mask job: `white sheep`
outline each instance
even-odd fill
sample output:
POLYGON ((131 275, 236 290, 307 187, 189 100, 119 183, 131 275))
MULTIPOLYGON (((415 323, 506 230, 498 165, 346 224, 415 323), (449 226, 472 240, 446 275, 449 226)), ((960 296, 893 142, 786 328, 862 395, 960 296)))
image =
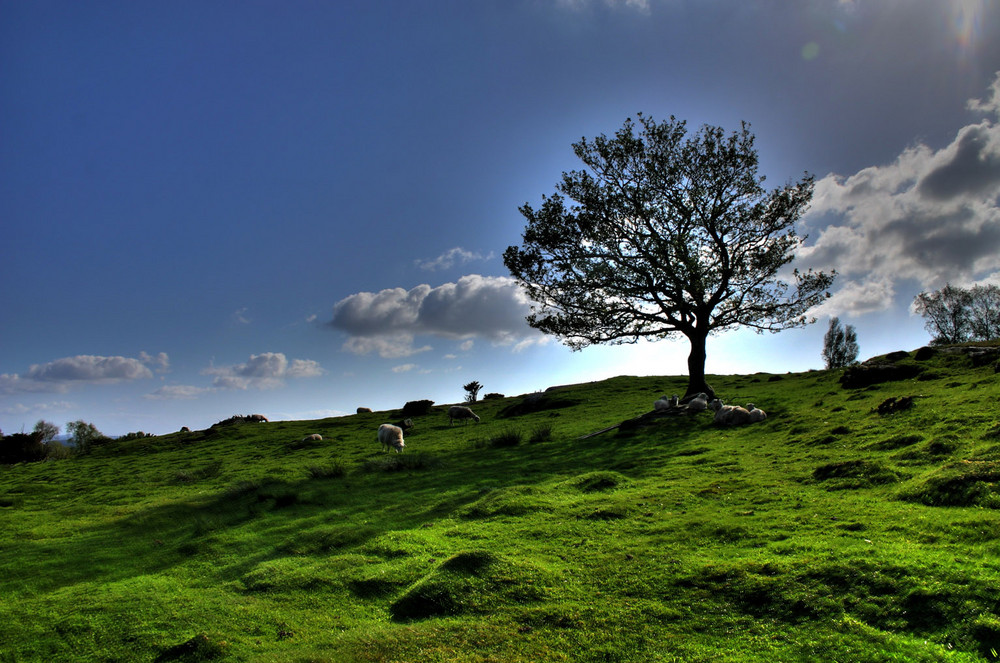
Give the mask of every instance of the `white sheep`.
POLYGON ((321 434, 312 434, 302 438, 302 442, 320 441, 324 440, 321 434))
POLYGON ((456 405, 449 407, 448 414, 450 420, 450 424, 453 424, 454 420, 458 419, 463 420, 473 419, 476 423, 480 423, 480 417, 473 412, 469 407, 456 405))
POLYGON ((654 402, 654 410, 658 411, 670 409, 677 407, 679 400, 677 395, 673 395, 669 397, 664 396, 654 402))
POLYGON ((403 431, 400 427, 390 424, 381 424, 378 430, 378 439, 382 446, 382 451, 388 451, 390 447, 395 449, 396 453, 401 453, 405 445, 403 437, 403 431))
POLYGON ((748 424, 752 422, 751 415, 745 408, 738 406, 727 406, 719 399, 714 399, 709 405, 715 412, 714 420, 717 425, 730 426, 748 424))
POLYGON ((708 407, 708 395, 703 392, 700 392, 693 397, 687 404, 687 408, 689 412, 694 413, 705 411, 708 407))
POLYGON ((748 403, 746 406, 747 411, 750 413, 751 418, 751 422, 761 422, 767 418, 766 412, 758 408, 752 403, 748 403))

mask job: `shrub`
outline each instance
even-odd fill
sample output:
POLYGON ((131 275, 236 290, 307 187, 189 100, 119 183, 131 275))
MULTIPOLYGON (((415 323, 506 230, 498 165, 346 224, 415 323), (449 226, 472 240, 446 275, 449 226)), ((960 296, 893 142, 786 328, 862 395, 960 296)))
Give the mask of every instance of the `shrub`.
POLYGON ((419 400, 417 401, 410 401, 405 404, 402 411, 402 415, 404 418, 414 416, 425 415, 429 413, 434 403, 432 400, 419 400))
POLYGON ((552 436, 552 425, 541 425, 533 430, 529 438, 529 443, 537 443, 550 440, 552 436))
POLYGON ((512 427, 508 427, 492 437, 488 441, 489 446, 496 448, 510 447, 519 445, 522 441, 523 437, 521 431, 512 427))
POLYGON ((41 436, 37 433, 26 434, 22 432, 3 437, 0 441, 0 463, 12 464, 22 462, 33 462, 45 459, 46 455, 46 445, 42 443, 41 436))

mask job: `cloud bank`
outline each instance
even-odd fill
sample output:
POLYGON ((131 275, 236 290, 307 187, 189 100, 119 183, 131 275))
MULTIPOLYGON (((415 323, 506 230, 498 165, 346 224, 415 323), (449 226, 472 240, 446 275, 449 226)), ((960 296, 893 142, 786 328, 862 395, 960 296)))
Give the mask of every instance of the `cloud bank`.
POLYGON ((429 350, 430 346, 415 346, 416 335, 428 335, 451 339, 485 338, 495 344, 518 347, 541 340, 541 334, 528 326, 524 319, 530 311, 530 301, 513 278, 466 275, 454 283, 446 283, 438 287, 422 284, 408 290, 401 288, 386 289, 376 293, 360 292, 344 298, 334 306, 332 327, 350 335, 343 347, 347 351, 359 354, 377 353, 384 358, 401 358, 429 350))
POLYGON ((169 367, 169 359, 166 353, 160 353, 154 357, 144 352, 137 359, 120 356, 112 356, 80 355, 58 359, 47 363, 31 365, 24 375, 14 374, 0 374, 0 394, 39 392, 65 392, 76 386, 92 384, 107 384, 153 378, 153 373, 149 366, 153 366, 158 372, 166 371, 169 367))
MULTIPOLYGON (((813 204, 804 220, 806 226, 822 227, 814 244, 800 250, 796 266, 838 270, 841 289, 819 309, 821 314, 860 314, 890 308, 900 280, 913 280, 926 289, 936 289, 948 282, 959 284, 998 278, 1000 269, 1000 126, 990 118, 961 128, 950 144, 938 151, 920 143, 906 149, 890 164, 867 168, 848 176, 831 174, 817 181, 813 204)), ((968 109, 1000 118, 1000 73, 984 99, 970 100, 968 109)))

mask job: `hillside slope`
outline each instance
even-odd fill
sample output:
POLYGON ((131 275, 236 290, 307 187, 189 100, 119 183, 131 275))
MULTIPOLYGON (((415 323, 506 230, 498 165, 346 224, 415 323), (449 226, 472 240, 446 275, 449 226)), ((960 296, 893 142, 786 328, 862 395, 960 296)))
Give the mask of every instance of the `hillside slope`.
POLYGON ((1000 386, 995 347, 899 353, 868 361, 868 368, 780 375, 710 376, 709 382, 730 403, 754 402, 769 413, 766 422, 738 428, 717 428, 708 413, 636 422, 586 439, 580 437, 643 415, 659 395, 683 392, 684 377, 619 378, 475 404, 483 422, 449 425, 444 406, 415 418, 404 455, 381 453, 374 434, 378 424, 402 419, 398 410, 307 422, 247 423, 109 444, 82 458, 0 467, 0 660, 5 661, 863 661, 971 661, 997 658, 1000 642, 1000 386), (301 441, 320 432, 323 442, 301 441))

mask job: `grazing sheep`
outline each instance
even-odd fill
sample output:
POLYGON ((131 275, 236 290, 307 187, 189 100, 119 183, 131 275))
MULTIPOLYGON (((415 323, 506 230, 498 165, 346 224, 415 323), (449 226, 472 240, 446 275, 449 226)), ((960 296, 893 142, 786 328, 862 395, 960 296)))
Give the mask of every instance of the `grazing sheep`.
POLYGON ((727 406, 719 399, 714 399, 709 405, 715 412, 714 420, 716 424, 726 426, 742 425, 752 423, 751 414, 745 409, 739 406, 727 406))
POLYGON ((693 397, 687 404, 687 408, 689 412, 694 413, 705 411, 708 407, 708 395, 703 392, 700 392, 693 397))
POLYGON ((371 413, 373 409, 366 407, 358 407, 357 410, 357 414, 367 413, 371 413))
POLYGON ((669 397, 664 396, 654 402, 654 410, 658 411, 670 409, 677 407, 679 400, 677 395, 673 395, 669 397))
POLYGON ((767 416, 765 412, 756 407, 753 403, 748 403, 746 406, 747 411, 750 413, 751 418, 751 422, 760 422, 766 419, 767 416))
POLYGON ((456 405, 449 408, 448 413, 450 424, 453 424, 454 420, 459 419, 465 420, 472 419, 478 424, 480 421, 480 417, 473 412, 469 407, 456 405))
POLYGON ((378 439, 382 446, 382 451, 387 451, 391 447, 395 449, 396 453, 401 453, 405 445, 403 437, 403 431, 400 427, 390 424, 381 424, 378 430, 378 439))
POLYGON ((318 434, 312 434, 302 438, 302 442, 318 441, 322 441, 323 439, 322 435, 318 434))
POLYGON ((254 422, 268 422, 268 419, 264 415, 260 414, 252 414, 248 416, 248 420, 254 422))

